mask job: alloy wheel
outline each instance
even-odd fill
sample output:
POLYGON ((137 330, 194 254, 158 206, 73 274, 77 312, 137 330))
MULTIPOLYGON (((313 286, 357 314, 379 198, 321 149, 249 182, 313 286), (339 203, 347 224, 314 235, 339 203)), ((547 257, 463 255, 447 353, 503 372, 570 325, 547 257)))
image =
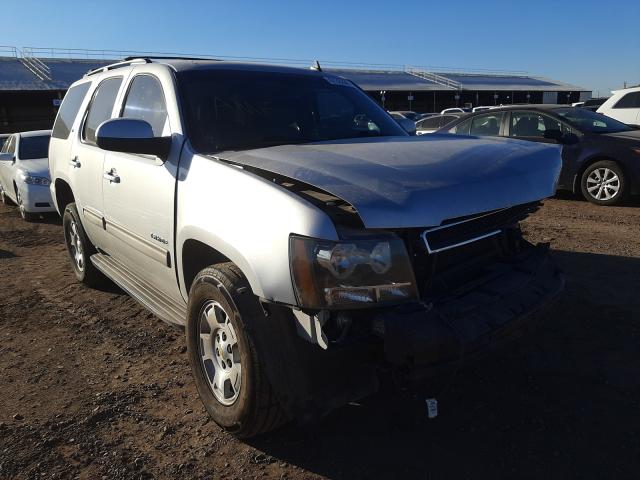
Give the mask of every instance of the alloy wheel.
POLYGON ((236 400, 241 390, 242 378, 242 367, 240 361, 240 353, 238 339, 229 315, 221 304, 215 301, 208 301, 201 309, 199 324, 199 354, 200 362, 213 394, 222 405, 232 405, 236 400))
POLYGON ((84 253, 76 221, 73 218, 69 223, 68 230, 68 234, 69 250, 79 271, 84 271, 85 263, 84 257, 84 253))
POLYGON ((597 200, 605 201, 613 199, 618 193, 620 189, 620 180, 617 174, 611 169, 604 167, 594 169, 589 175, 586 180, 587 183, 586 188, 588 193, 597 200))

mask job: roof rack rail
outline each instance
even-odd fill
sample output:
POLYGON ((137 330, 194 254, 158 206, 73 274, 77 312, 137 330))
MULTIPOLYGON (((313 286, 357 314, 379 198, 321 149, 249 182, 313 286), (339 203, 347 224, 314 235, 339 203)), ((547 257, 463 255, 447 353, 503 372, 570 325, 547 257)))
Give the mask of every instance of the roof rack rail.
POLYGON ((170 59, 183 60, 188 60, 207 61, 205 60, 214 61, 221 61, 220 59, 214 58, 195 57, 179 56, 168 55, 164 56, 163 55, 153 56, 141 55, 143 56, 130 56, 125 58, 124 61, 141 60, 166 60, 170 59))
POLYGON ((86 77, 92 75, 99 73, 108 71, 114 69, 123 67, 128 66, 135 63, 150 63, 150 60, 143 58, 137 57, 132 59, 125 59, 124 61, 111 64, 88 71, 84 76, 86 77))

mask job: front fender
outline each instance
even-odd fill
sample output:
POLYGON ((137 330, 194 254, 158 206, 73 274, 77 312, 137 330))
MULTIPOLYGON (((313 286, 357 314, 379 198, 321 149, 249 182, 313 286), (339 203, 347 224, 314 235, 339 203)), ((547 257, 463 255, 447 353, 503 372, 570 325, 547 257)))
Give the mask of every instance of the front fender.
POLYGON ((267 300, 292 305, 296 303, 289 267, 289 237, 292 233, 331 240, 338 240, 338 235, 332 221, 326 213, 297 195, 276 184, 242 169, 213 159, 189 153, 188 145, 185 149, 187 157, 182 159, 179 175, 177 197, 176 259, 179 267, 182 293, 187 298, 182 261, 182 247, 188 239, 197 240, 220 252, 236 264, 247 278, 255 294, 267 300))

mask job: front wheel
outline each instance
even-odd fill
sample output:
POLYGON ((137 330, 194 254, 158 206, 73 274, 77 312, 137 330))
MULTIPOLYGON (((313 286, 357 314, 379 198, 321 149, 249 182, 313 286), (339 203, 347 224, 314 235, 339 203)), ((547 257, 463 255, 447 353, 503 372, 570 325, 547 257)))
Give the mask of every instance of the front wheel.
POLYGON ((616 162, 609 160, 604 160, 596 162, 588 167, 583 174, 581 180, 581 189, 584 197, 589 201, 598 205, 615 205, 622 202, 626 194, 626 183, 623 171, 616 162))
POLYGON ((13 205, 13 203, 10 198, 2 188, 0 186, 0 199, 2 202, 4 204, 8 206, 13 205))
POLYGON ((96 252, 95 248, 87 236, 81 223, 75 203, 69 203, 64 211, 63 218, 63 228, 66 246, 76 278, 85 285, 93 287, 101 284, 105 278, 101 272, 94 266, 89 257, 96 252))
POLYGON ((27 211, 23 203, 21 195, 19 191, 19 190, 16 191, 16 195, 17 203, 19 208, 20 214, 23 219, 24 220, 28 222, 32 222, 36 220, 36 215, 27 211))
POLYGON ((205 408, 216 423, 239 438, 246 438, 275 429, 287 420, 267 379, 259 353, 245 322, 250 316, 260 315, 261 310, 256 296, 252 294, 249 284, 238 268, 232 263, 223 263, 202 270, 195 278, 190 291, 186 332, 189 361, 198 391, 205 408))

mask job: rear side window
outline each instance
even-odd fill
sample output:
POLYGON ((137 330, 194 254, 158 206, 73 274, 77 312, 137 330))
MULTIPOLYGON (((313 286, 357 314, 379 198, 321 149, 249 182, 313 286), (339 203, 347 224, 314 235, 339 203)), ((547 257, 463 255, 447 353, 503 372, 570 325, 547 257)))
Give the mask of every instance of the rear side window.
POLYGON ((420 122, 418 129, 436 129, 440 127, 441 123, 441 117, 437 116, 439 117, 434 117, 428 118, 420 122))
POLYGON ((84 141, 91 144, 95 144, 96 140, 96 131, 99 125, 106 120, 110 119, 118 91, 122 82, 122 77, 115 77, 104 80, 98 87, 95 92, 92 100, 89 106, 88 112, 84 124, 82 137, 84 141))
POLYGON ((77 85, 69 89, 64 98, 55 121, 52 133, 52 137, 63 139, 67 139, 74 121, 84 98, 90 85, 90 81, 77 85))
POLYGON ((458 119, 458 117, 453 115, 446 115, 441 118, 441 125, 444 126, 445 126, 454 121, 458 119))
POLYGON ((169 134, 167 109, 163 92, 160 82, 155 78, 149 75, 138 75, 132 80, 126 99, 122 115, 123 118, 130 118, 144 120, 150 124, 155 136, 163 136, 166 128, 168 134, 169 134))
POLYGON ((640 92, 630 92, 625 95, 615 104, 614 109, 631 108, 640 108, 640 92))
POLYGON ((467 119, 453 127, 449 130, 449 133, 461 135, 469 135, 471 123, 471 119, 467 119))
POLYGON ((503 113, 493 113, 491 114, 479 115, 471 119, 471 123, 470 134, 478 136, 495 136, 499 135, 501 123, 503 117, 503 113))

